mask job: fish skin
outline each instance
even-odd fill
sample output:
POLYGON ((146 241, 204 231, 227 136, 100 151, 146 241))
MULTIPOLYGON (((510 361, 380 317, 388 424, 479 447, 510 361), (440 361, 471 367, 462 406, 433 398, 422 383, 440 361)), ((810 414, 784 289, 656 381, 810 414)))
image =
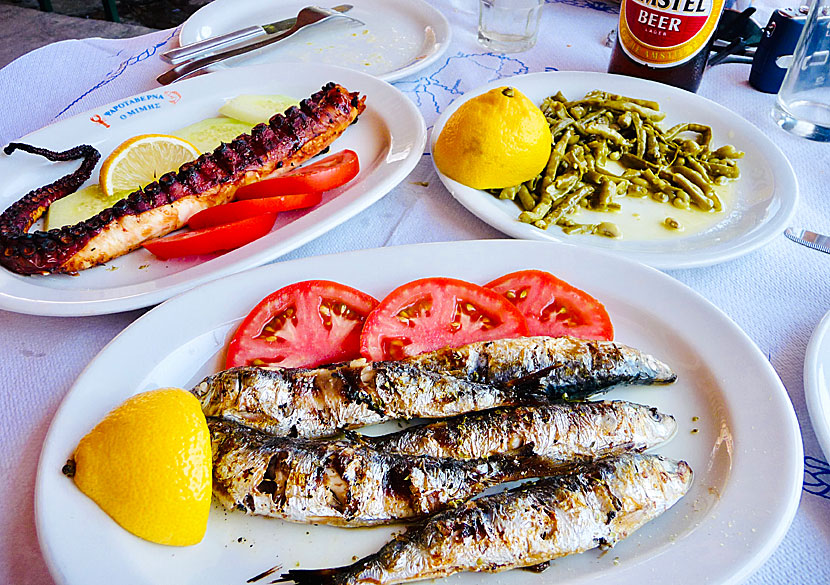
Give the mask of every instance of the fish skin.
POLYGON ((470 501, 455 509, 441 512, 387 544, 376 553, 345 567, 316 570, 289 570, 280 580, 305 585, 387 585, 443 577, 462 571, 498 572, 514 568, 534 567, 553 559, 598 547, 607 548, 612 546, 672 506, 688 491, 692 481, 692 471, 686 463, 652 455, 627 454, 620 457, 587 464, 570 474, 545 479, 504 492, 470 501))
POLYGON ((466 414, 450 419, 408 428, 391 434, 379 436, 359 436, 362 440, 376 449, 409 454, 462 459, 487 457, 500 453, 509 453, 528 446, 537 454, 563 462, 588 461, 616 455, 631 451, 641 451, 659 445, 673 436, 677 429, 677 423, 671 415, 660 413, 655 408, 624 401, 593 402, 522 405, 466 414))
POLYGON ((503 482, 548 475, 561 471, 566 465, 535 456, 530 450, 514 455, 462 461, 452 459, 389 453, 376 450, 365 444, 346 440, 319 441, 271 436, 231 421, 212 418, 208 420, 213 450, 213 493, 225 507, 241 509, 249 514, 280 518, 295 522, 328 524, 345 527, 367 526, 420 519, 469 499, 491 486, 503 482))
POLYGON ((459 348, 439 350, 404 360, 368 363, 361 361, 312 369, 263 368, 253 367, 234 368, 206 378, 191 391, 199 398, 206 416, 221 416, 277 435, 313 438, 334 435, 343 430, 382 422, 390 419, 439 418, 504 406, 565 398, 584 398, 623 383, 671 383, 676 377, 669 367, 653 357, 621 344, 564 338, 532 337, 474 343, 459 348))
POLYGON ((473 383, 398 362, 378 362, 360 367, 345 366, 311 369, 245 367, 233 368, 208 377, 191 391, 199 398, 205 416, 220 416, 277 436, 316 438, 336 435, 343 430, 377 423, 396 418, 436 418, 520 402, 513 390, 473 383))
POLYGON ((430 370, 444 372, 460 378, 486 384, 503 385, 518 388, 525 392, 536 392, 550 399, 584 399, 618 384, 667 384, 676 381, 676 374, 665 364, 655 357, 628 346, 612 341, 585 340, 566 336, 560 337, 535 336, 520 338, 478 342, 457 348, 446 348, 406 359, 407 363, 416 363, 430 370))

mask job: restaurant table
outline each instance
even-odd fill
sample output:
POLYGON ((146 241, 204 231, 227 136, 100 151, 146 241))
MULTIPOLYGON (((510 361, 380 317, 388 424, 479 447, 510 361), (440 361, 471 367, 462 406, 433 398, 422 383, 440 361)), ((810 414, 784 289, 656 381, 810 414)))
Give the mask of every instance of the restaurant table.
MULTIPOLYGON (((778 372, 794 405, 803 436, 805 472, 800 505, 792 526, 777 551, 747 582, 754 585, 830 583, 830 467, 816 440, 806 408, 802 375, 806 344, 814 328, 830 306, 830 256, 790 242, 781 234, 765 247, 733 260, 705 268, 665 271, 716 304, 747 333, 778 372)), ((19 585, 52 583, 36 538, 33 496, 37 461, 42 443, 56 409, 84 367, 106 343, 146 311, 140 310, 117 314, 77 318, 38 317, 0 311, 0 373, 3 422, 0 426, 0 534, 0 582, 19 585)), ((59 42, 26 54, 0 70, 0 143, 5 143, 50 123, 120 98, 157 87, 156 76, 166 69, 158 53, 177 44, 175 31, 168 30, 126 40, 85 39, 59 42)), ((466 91, 498 78, 535 71, 566 70, 605 71, 610 57, 609 34, 616 26, 618 6, 601 0, 550 0, 543 8, 540 38, 535 48, 524 53, 506 55, 489 52, 476 43, 476 6, 473 0, 433 0, 452 23, 453 39, 446 54, 433 66, 393 84, 418 105, 429 128, 447 105, 466 91)), ((372 207, 277 261, 356 249, 420 242, 505 238, 458 205, 438 180, 426 152, 412 174, 372 207)), ((754 91, 748 84, 749 65, 724 64, 708 69, 699 92, 752 122, 781 148, 797 172, 801 196, 791 225, 830 233, 830 145, 796 138, 779 129, 769 115, 775 96, 754 91)), ((777 4, 758 5, 757 21, 763 25, 777 4)), ((671 575, 660 577, 660 582, 671 583, 671 575)))

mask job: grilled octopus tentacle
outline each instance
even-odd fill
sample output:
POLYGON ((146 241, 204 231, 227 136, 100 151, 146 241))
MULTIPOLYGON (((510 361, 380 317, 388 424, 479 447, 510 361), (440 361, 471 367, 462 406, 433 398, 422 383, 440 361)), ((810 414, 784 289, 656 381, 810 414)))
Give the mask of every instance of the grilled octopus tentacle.
POLYGON ((33 154, 42 156, 52 161, 66 161, 83 159, 82 164, 73 172, 50 184, 32 191, 16 202, 0 215, 0 263, 12 269, 9 264, 16 266, 21 263, 39 263, 50 262, 59 253, 60 235, 55 233, 36 232, 32 234, 26 233, 33 223, 38 220, 53 202, 77 190, 90 176, 100 157, 100 153, 90 145, 81 145, 62 152, 57 152, 21 143, 10 143, 3 150, 8 155, 18 149, 33 154))
POLYGON ((61 153, 14 143, 5 148, 6 155, 18 149, 45 156, 51 160, 70 160, 85 157, 81 167, 74 173, 28 194, 0 215, 0 265, 19 274, 74 272, 100 264, 135 249, 148 239, 159 237, 184 226, 190 217, 200 210, 230 201, 239 187, 254 182, 279 170, 285 172, 328 147, 364 110, 364 98, 334 83, 329 83, 300 104, 254 127, 249 134, 244 134, 181 166, 177 172, 170 172, 85 221, 48 232, 28 230, 53 201, 74 191, 88 179, 100 155, 90 146, 80 146, 61 153))

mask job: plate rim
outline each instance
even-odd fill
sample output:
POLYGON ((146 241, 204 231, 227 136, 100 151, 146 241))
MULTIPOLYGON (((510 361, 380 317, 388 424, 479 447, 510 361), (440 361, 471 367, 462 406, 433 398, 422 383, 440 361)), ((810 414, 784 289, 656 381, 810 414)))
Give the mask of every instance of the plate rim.
POLYGON ((780 235, 793 217, 800 198, 799 183, 792 165, 779 146, 768 137, 756 126, 738 113, 706 97, 664 84, 645 79, 609 73, 590 71, 559 70, 528 73, 497 79, 469 90, 451 102, 434 122, 428 143, 430 156, 435 171, 444 186, 454 199, 477 218, 505 234, 514 238, 571 243, 558 234, 550 234, 546 237, 527 237, 534 234, 516 219, 505 215, 494 218, 463 192, 469 188, 450 179, 439 170, 432 155, 435 142, 450 115, 462 104, 471 98, 516 79, 539 78, 595 78, 599 80, 623 80, 627 83, 643 84, 646 88, 653 87, 693 101, 699 100, 715 110, 732 115, 743 129, 765 145, 777 159, 771 161, 765 157, 765 161, 775 163, 770 167, 784 169, 774 176, 784 184, 777 187, 773 194, 780 191, 785 194, 780 196, 781 209, 765 223, 766 229, 757 234, 743 246, 729 248, 719 253, 702 251, 681 255, 675 252, 667 257, 660 253, 629 251, 590 245, 584 246, 601 250, 663 270, 698 268, 726 262, 760 249, 780 235))
MULTIPOLYGON (((412 133, 413 146, 404 158, 390 163, 393 167, 377 185, 347 204, 334 216, 325 216, 307 228, 282 240, 283 244, 272 246, 257 253, 248 252, 240 258, 219 267, 160 288, 149 286, 154 280, 117 286, 110 289, 99 289, 100 297, 69 300, 38 299, 36 294, 25 295, 30 286, 34 292, 42 288, 56 289, 26 282, 22 291, 9 291, 2 283, 16 283, 18 276, 0 267, 0 309, 18 313, 42 316, 72 317, 111 314, 144 308, 159 303, 196 286, 273 261, 328 232, 366 209, 389 193, 408 176, 421 160, 427 140, 426 123, 417 107, 398 89, 389 83, 362 72, 326 64, 313 64, 305 69, 318 71, 321 78, 333 75, 353 76, 362 82, 382 89, 387 96, 395 96, 397 110, 401 119, 406 119, 407 131, 412 133), (142 291, 130 290, 142 286, 142 291)), ((206 83, 205 78, 221 83, 224 77, 246 77, 271 72, 281 65, 273 64, 261 64, 218 71, 173 83, 163 89, 206 83)), ((159 92, 161 88, 153 88, 146 91, 129 95, 43 127, 22 137, 18 141, 39 140, 38 134, 55 132, 55 128, 62 124, 73 124, 86 119, 91 114, 110 109, 126 100, 159 92)), ((359 182, 343 191, 361 187, 359 182)), ((201 263, 184 270, 188 270, 205 265, 201 263)), ((77 287, 65 291, 79 291, 84 289, 77 287)), ((366 174, 366 181, 375 174, 366 174)), ((234 254, 245 247, 229 252, 234 254)), ((180 271, 166 276, 176 276, 180 271)), ((383 118, 388 125, 389 118, 383 118)))
MULTIPOLYGON (((426 14, 433 20, 430 24, 437 33, 441 32, 441 37, 436 36, 435 50, 424 59, 418 60, 399 68, 374 77, 389 82, 396 81, 422 70, 436 62, 448 49, 453 37, 452 27, 445 15, 434 6, 422 0, 407 0, 403 2, 394 0, 399 4, 413 10, 415 9, 426 14)), ((194 25, 191 21, 198 13, 204 10, 210 5, 221 4, 225 1, 230 2, 231 0, 215 0, 209 4, 206 4, 190 16, 182 24, 176 37, 181 47, 182 40, 194 25)), ((389 0, 382 0, 377 4, 383 6, 388 5, 389 0)), ((289 63, 281 61, 277 63, 289 63)))
MULTIPOLYGON (((42 509, 46 496, 44 491, 51 480, 45 468, 48 452, 54 448, 60 425, 84 388, 85 378, 106 359, 108 352, 123 339, 140 333, 142 328, 149 326, 195 296, 209 293, 212 288, 217 289, 239 279, 254 279, 271 271, 285 274, 298 264, 350 260, 375 254, 393 254, 406 249, 441 250, 447 254, 447 247, 462 250, 474 246, 495 247, 508 246, 517 252, 548 251, 566 247, 571 254, 599 257, 609 257, 619 263, 619 257, 603 251, 579 247, 569 243, 543 242, 524 240, 468 240, 470 241, 426 243, 367 249, 298 259, 264 266, 207 283, 171 299, 148 312, 126 328, 100 351, 83 370, 62 401, 51 422, 39 458, 35 488, 35 518, 39 542, 45 558, 53 552, 46 534, 48 522, 42 509)), ((800 499, 803 476, 803 449, 800 430, 793 406, 788 394, 776 371, 747 334, 722 310, 687 285, 658 270, 632 261, 624 260, 625 264, 670 286, 685 290, 716 323, 718 328, 725 327, 730 335, 737 335, 743 342, 742 350, 752 355, 760 377, 770 384, 764 390, 784 408, 776 410, 786 427, 782 432, 792 441, 786 452, 785 466, 790 466, 790 475, 782 474, 782 478, 787 480, 788 490, 782 489, 775 501, 777 513, 768 515, 773 525, 760 545, 748 552, 736 551, 731 563, 721 570, 717 584, 739 584, 761 566, 772 554, 784 538, 795 516, 800 499)), ((56 559, 49 557, 46 562, 54 578, 61 584, 72 582, 60 572, 56 559)), ((700 523, 711 523, 716 530, 717 522, 712 514, 707 514, 700 523)), ((735 495, 734 485, 723 497, 732 499, 735 495)), ((514 254, 516 258, 533 257, 526 255, 514 254)), ((657 559, 662 553, 646 560, 657 559)))
MULTIPOLYGON (((830 346, 830 309, 828 310, 813 331, 806 349, 804 366, 803 370, 805 397, 807 407, 813 429, 819 444, 826 458, 830 459, 830 411, 826 407, 830 396, 822 396, 822 387, 827 385, 821 377, 821 353, 825 345, 830 346)), ((824 365, 830 372, 830 364, 824 365)), ((828 347, 828 354, 830 354, 830 347, 828 347)))

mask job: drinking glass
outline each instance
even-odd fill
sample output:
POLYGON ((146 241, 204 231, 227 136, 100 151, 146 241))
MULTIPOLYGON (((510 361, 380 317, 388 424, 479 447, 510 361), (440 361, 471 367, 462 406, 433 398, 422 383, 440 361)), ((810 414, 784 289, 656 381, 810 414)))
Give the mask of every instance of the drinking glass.
POLYGON ((792 60, 778 94, 773 112, 773 116, 781 127, 799 136, 818 141, 830 141, 830 0, 813 0, 801 35, 795 49, 792 60))
POLYGON ((490 50, 507 53, 527 51, 535 45, 538 32, 541 7, 545 0, 479 0, 479 12, 478 41, 490 50))

